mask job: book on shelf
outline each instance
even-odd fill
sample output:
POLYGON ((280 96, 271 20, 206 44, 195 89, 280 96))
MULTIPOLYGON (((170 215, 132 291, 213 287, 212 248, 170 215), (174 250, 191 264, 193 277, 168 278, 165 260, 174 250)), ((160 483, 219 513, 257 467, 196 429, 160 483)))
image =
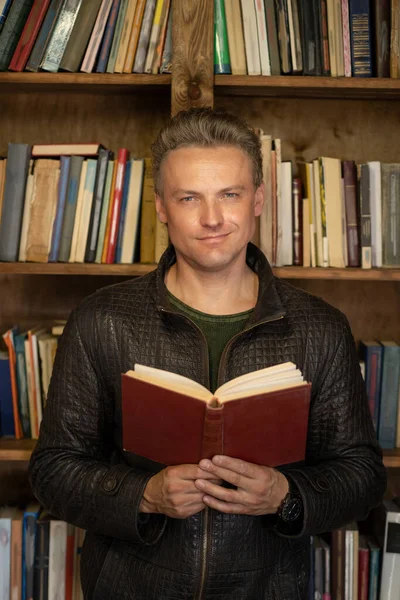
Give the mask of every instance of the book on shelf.
POLYGON ((113 0, 112 6, 110 12, 105 31, 102 41, 97 62, 95 69, 96 73, 104 73, 106 70, 109 57, 111 50, 112 43, 115 30, 120 7, 121 5, 121 0, 113 0))
POLYGON ((81 5, 70 35, 60 65, 60 69, 71 72, 77 72, 83 59, 100 7, 102 0, 93 0, 90 2, 83 2, 81 5))
POLYGON ((146 5, 144 11, 137 47, 135 58, 132 71, 134 73, 144 73, 145 64, 150 42, 151 30, 156 7, 156 0, 146 0, 146 5))
POLYGON ((175 464, 198 463, 201 458, 210 458, 216 454, 224 454, 251 462, 271 466, 275 466, 304 460, 306 443, 311 385, 304 380, 300 372, 293 363, 284 363, 240 376, 224 384, 213 393, 195 381, 174 373, 136 364, 134 370, 122 375, 122 434, 124 450, 161 464, 175 464))
POLYGON ((49 6, 40 29, 36 38, 31 52, 28 59, 25 69, 31 72, 35 72, 39 71, 48 44, 50 40, 60 12, 64 2, 64 0, 52 0, 49 6))
POLYGON ((245 75, 247 74, 243 27, 240 4, 240 0, 225 0, 225 6, 227 33, 231 71, 233 75, 245 75))
POLYGON ((19 72, 23 71, 25 67, 33 47, 34 43, 39 31, 50 3, 50 0, 35 0, 25 24, 17 45, 8 68, 10 70, 19 72))
MULTIPOLYGON (((102 40, 107 24, 108 19, 112 6, 112 0, 103 0, 97 16, 93 30, 91 34, 90 38, 80 69, 81 72, 91 73, 94 69, 102 40)), ((80 61, 77 61, 79 65, 80 61)))
POLYGON ((78 15, 82 0, 65 0, 59 13, 49 41, 43 56, 41 67, 44 71, 54 72, 58 71, 70 36, 72 32, 74 25, 78 15))

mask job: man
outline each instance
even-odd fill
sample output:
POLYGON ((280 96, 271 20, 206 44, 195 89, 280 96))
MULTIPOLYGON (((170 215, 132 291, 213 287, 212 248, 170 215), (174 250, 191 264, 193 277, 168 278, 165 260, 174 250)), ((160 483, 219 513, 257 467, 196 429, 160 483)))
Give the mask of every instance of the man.
POLYGON ((171 245, 162 258, 156 272, 97 291, 72 312, 58 350, 39 441, 30 464, 30 478, 37 497, 52 514, 87 530, 82 559, 82 585, 86 599, 186 600, 190 598, 228 600, 290 600, 307 598, 309 570, 309 536, 336 528, 348 522, 365 518, 370 508, 378 503, 385 489, 386 477, 368 408, 354 344, 347 320, 338 310, 274 277, 265 256, 250 242, 263 205, 262 159, 258 137, 244 122, 233 116, 203 108, 178 114, 160 133, 152 148, 157 217, 168 226, 171 245), (218 456, 195 465, 178 465, 151 473, 140 458, 121 451, 120 376, 137 362, 185 375, 213 389, 236 376, 285 361, 293 361, 312 385, 306 461, 274 470, 266 465, 252 465, 233 457, 218 456))

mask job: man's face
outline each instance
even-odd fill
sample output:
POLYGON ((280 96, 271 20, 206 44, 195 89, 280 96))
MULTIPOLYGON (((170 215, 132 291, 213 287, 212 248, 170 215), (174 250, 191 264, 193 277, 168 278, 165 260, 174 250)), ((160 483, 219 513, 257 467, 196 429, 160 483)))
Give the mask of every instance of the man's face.
POLYGON ((190 147, 172 151, 164 161, 162 168, 163 199, 156 196, 157 211, 161 221, 168 224, 169 237, 175 248, 177 253, 194 266, 204 271, 219 271, 232 264, 241 254, 245 254, 247 244, 253 236, 255 228, 255 217, 260 215, 263 203, 263 184, 256 190, 254 189, 252 165, 249 157, 237 147, 218 147, 214 148, 190 147))

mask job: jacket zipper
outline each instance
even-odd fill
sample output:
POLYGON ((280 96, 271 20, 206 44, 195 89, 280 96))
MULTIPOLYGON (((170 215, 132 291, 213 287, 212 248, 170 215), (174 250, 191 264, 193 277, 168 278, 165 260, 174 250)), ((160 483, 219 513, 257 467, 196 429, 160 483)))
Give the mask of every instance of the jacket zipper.
MULTIPOLYGON (((196 596, 196 600, 202 600, 206 577, 207 571, 207 557, 209 544, 210 522, 210 508, 206 507, 204 511, 203 526, 202 551, 201 561, 200 582, 198 594, 196 596)), ((228 350, 236 339, 243 334, 261 325, 282 319, 285 314, 281 314, 270 319, 266 319, 255 324, 241 331, 230 340, 224 349, 220 361, 218 372, 218 387, 220 384, 220 378, 222 370, 221 366, 225 360, 228 350)), ((206 368, 207 376, 207 390, 209 387, 210 380, 209 375, 209 357, 207 341, 202 331, 191 319, 180 313, 175 313, 171 311, 161 308, 162 312, 176 315, 176 314, 187 321, 198 330, 204 342, 207 360, 206 368)))

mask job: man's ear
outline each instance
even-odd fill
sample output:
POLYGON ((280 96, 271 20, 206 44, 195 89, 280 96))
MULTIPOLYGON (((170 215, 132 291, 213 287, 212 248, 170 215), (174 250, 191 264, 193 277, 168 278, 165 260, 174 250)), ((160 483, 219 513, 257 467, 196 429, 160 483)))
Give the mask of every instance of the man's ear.
POLYGON ((165 209, 164 201, 159 195, 155 194, 156 211, 157 211, 158 218, 161 223, 167 223, 167 215, 165 209))
POLYGON ((256 189, 255 193, 254 212, 256 217, 260 216, 261 215, 264 203, 265 185, 263 181, 257 189, 256 189))

